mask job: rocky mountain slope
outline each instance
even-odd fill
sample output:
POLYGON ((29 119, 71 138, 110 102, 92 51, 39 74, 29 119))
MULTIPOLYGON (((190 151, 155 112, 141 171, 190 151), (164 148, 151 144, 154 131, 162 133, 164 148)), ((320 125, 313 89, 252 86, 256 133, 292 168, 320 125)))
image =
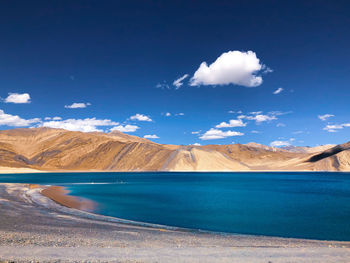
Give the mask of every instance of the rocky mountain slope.
POLYGON ((145 139, 115 131, 108 134, 104 133, 90 133, 74 132, 60 129, 40 128, 32 128, 28 129, 17 129, 0 131, 0 167, 8 167, 29 168, 50 171, 238 171, 261 170, 316 170, 339 171, 350 171, 350 143, 335 146, 329 145, 318 147, 297 147, 281 149, 254 143, 247 144, 192 146, 162 145, 145 139))

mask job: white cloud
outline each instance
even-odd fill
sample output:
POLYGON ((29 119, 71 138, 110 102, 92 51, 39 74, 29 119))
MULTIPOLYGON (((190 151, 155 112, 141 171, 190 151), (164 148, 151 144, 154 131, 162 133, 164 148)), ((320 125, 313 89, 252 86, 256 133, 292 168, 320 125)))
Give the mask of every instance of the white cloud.
POLYGON ((186 114, 182 113, 178 113, 172 114, 169 112, 168 112, 164 114, 166 115, 164 116, 169 117, 173 115, 176 116, 183 116, 186 114))
POLYGON ((202 131, 192 131, 191 134, 198 134, 202 131))
POLYGON ((201 144, 199 143, 194 143, 191 145, 196 146, 201 146, 201 144))
POLYGON ((260 131, 252 130, 251 133, 257 134, 262 133, 260 131))
POLYGON ((116 126, 110 129, 110 131, 117 131, 115 130, 122 132, 135 132, 136 130, 140 128, 141 127, 139 127, 135 125, 128 125, 122 126, 124 125, 120 125, 116 126))
POLYGON ((291 133, 293 134, 303 134, 305 132, 300 130, 299 131, 295 131, 291 133))
POLYGON ((344 128, 345 127, 350 127, 350 123, 344 123, 342 124, 332 125, 328 125, 322 129, 325 130, 329 132, 337 132, 339 130, 344 128))
POLYGON ((45 117, 44 120, 62 120, 62 118, 60 117, 55 116, 57 117, 45 117))
POLYGON ((54 128, 59 128, 68 130, 72 131, 93 132, 103 132, 103 130, 98 128, 98 127, 103 126, 114 126, 119 124, 120 123, 107 119, 85 118, 87 119, 73 119, 59 120, 53 121, 55 120, 43 122, 40 126, 54 128))
POLYGON ((277 116, 289 114, 293 113, 293 111, 288 111, 284 112, 280 111, 272 111, 268 112, 269 115, 273 115, 277 116))
POLYGON ((143 114, 138 114, 137 112, 137 114, 130 117, 131 120, 146 121, 151 122, 152 120, 151 118, 143 114))
POLYGON ((212 128, 206 132, 200 137, 199 138, 203 140, 224 139, 222 138, 225 138, 235 136, 240 136, 244 135, 244 133, 233 131, 227 131, 223 132, 223 131, 216 129, 212 128))
POLYGON ((287 126, 283 123, 279 123, 275 126, 278 127, 285 127, 287 126))
POLYGON ((156 88, 165 89, 170 89, 170 87, 165 80, 163 83, 158 83, 156 86, 156 88))
POLYGON ((217 128, 221 128, 234 127, 245 127, 246 125, 246 123, 243 123, 242 119, 235 120, 233 119, 234 120, 229 120, 229 123, 223 122, 222 122, 218 125, 214 126, 217 128))
POLYGON ((188 74, 184 74, 183 76, 177 79, 173 82, 173 85, 177 88, 175 89, 179 89, 183 84, 183 80, 187 78, 189 76, 188 74))
POLYGON ((18 93, 9 93, 8 97, 4 100, 6 104, 7 103, 12 103, 19 104, 30 103, 30 95, 27 93, 20 94, 18 93))
POLYGON ((262 122, 275 120, 278 119, 274 116, 272 116, 261 114, 257 114, 259 115, 251 116, 246 116, 245 119, 250 120, 255 120, 257 124, 262 122))
POLYGON ((151 139, 156 139, 160 138, 156 135, 154 134, 152 135, 144 135, 144 138, 151 139))
POLYGON ((270 143, 270 146, 274 147, 278 147, 289 146, 292 144, 288 141, 280 141, 276 140, 278 141, 274 141, 270 143))
POLYGON ((326 121, 328 118, 336 116, 332 114, 325 114, 323 115, 319 115, 318 118, 323 121, 326 121))
POLYGON ((65 105, 65 108, 73 109, 80 108, 86 108, 86 107, 91 105, 91 103, 73 103, 70 105, 65 105))
POLYGON ((233 111, 231 110, 227 112, 233 114, 235 113, 240 114, 242 114, 242 111, 241 110, 237 111, 233 111))
POLYGON ((263 68, 263 72, 264 74, 271 73, 274 71, 274 70, 264 65, 263 64, 262 70, 263 68))
POLYGON ((256 115, 263 113, 262 111, 257 111, 253 112, 249 112, 249 114, 256 115))
POLYGON ((15 127, 23 127, 28 126, 32 124, 40 122, 41 120, 40 118, 26 119, 24 119, 20 117, 17 115, 6 114, 3 110, 0 110, 0 126, 3 125, 15 127))
POLYGON ((249 51, 245 52, 237 51, 230 51, 220 55, 213 63, 208 66, 207 62, 202 62, 200 66, 194 74, 190 81, 190 86, 209 85, 223 85, 232 84, 249 87, 255 87, 261 85, 263 81, 261 76, 255 75, 265 68, 265 67, 256 56, 255 52, 249 51))
POLYGON ((272 93, 276 95, 280 93, 284 90, 284 89, 280 87, 281 88, 279 88, 272 93))

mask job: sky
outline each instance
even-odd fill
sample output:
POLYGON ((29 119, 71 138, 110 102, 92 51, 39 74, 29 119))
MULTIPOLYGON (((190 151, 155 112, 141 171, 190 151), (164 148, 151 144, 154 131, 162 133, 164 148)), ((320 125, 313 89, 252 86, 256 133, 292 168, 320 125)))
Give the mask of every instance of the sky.
POLYGON ((158 143, 187 145, 226 144, 255 142, 273 146, 284 146, 288 145, 309 146, 344 143, 350 140, 350 1, 333 1, 203 1, 88 1, 14 1, 1 2, 0 12, 0 130, 27 127, 49 127, 88 132, 94 131, 109 132, 115 130, 146 138, 158 143))

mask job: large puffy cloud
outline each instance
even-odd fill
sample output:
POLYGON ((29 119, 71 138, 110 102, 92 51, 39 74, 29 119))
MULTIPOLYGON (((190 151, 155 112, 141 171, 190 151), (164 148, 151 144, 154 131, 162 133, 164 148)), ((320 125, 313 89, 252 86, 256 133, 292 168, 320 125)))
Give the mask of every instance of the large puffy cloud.
POLYGON ((230 119, 228 123, 224 122, 222 122, 218 125, 214 126, 217 128, 221 128, 234 127, 245 127, 246 125, 247 124, 243 122, 242 119, 238 119, 236 120, 232 119, 231 121, 230 119))
POLYGON ((30 103, 30 95, 27 93, 20 94, 18 93, 9 93, 8 97, 4 99, 5 103, 13 103, 17 104, 30 103))
POLYGON ((206 131, 203 135, 199 137, 202 140, 206 140, 221 139, 234 136, 240 136, 244 135, 244 133, 233 131, 224 131, 212 128, 210 130, 206 131))
POLYGON ((124 125, 119 125, 117 126, 116 126, 110 129, 110 131, 114 131, 127 132, 134 132, 138 129, 141 128, 135 125, 128 125, 122 126, 124 125))
POLYGON ((91 105, 91 103, 79 103, 75 102, 70 105, 65 105, 65 108, 73 109, 80 108, 86 108, 86 107, 91 105))
POLYGON ((255 87, 261 85, 263 81, 262 77, 257 74, 266 68, 257 57, 255 52, 251 51, 244 52, 238 51, 230 51, 220 55, 213 63, 208 66, 207 62, 202 62, 200 66, 194 74, 190 81, 190 86, 209 85, 223 85, 232 84, 249 87, 255 87))
POLYGON ((98 127, 109 126, 114 126, 119 124, 120 123, 107 119, 85 118, 87 119, 68 119, 64 120, 48 121, 44 122, 39 126, 54 128, 59 128, 68 130, 72 131, 93 132, 103 132, 103 130, 98 128, 98 127))
POLYGON ((15 127, 24 127, 40 122, 41 120, 40 118, 26 119, 24 119, 20 117, 17 115, 6 114, 3 110, 0 110, 0 125, 3 125, 15 127))
POLYGON ((130 117, 131 120, 146 121, 151 122, 152 120, 151 118, 143 114, 138 114, 138 113, 130 117))

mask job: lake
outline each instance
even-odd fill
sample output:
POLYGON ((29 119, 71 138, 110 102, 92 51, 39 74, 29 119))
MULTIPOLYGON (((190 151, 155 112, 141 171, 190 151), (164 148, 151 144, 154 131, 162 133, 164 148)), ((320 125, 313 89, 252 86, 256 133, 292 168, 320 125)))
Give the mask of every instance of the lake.
POLYGON ((304 172, 251 172, 243 173, 239 172, 229 173, 210 172, 206 173, 188 172, 145 172, 143 173, 53 173, 31 174, 6 174, 0 175, 0 182, 13 183, 29 183, 64 186, 71 191, 71 195, 80 196, 94 201, 98 204, 95 213, 131 220, 180 227, 231 233, 300 238, 350 241, 350 173, 304 172))

